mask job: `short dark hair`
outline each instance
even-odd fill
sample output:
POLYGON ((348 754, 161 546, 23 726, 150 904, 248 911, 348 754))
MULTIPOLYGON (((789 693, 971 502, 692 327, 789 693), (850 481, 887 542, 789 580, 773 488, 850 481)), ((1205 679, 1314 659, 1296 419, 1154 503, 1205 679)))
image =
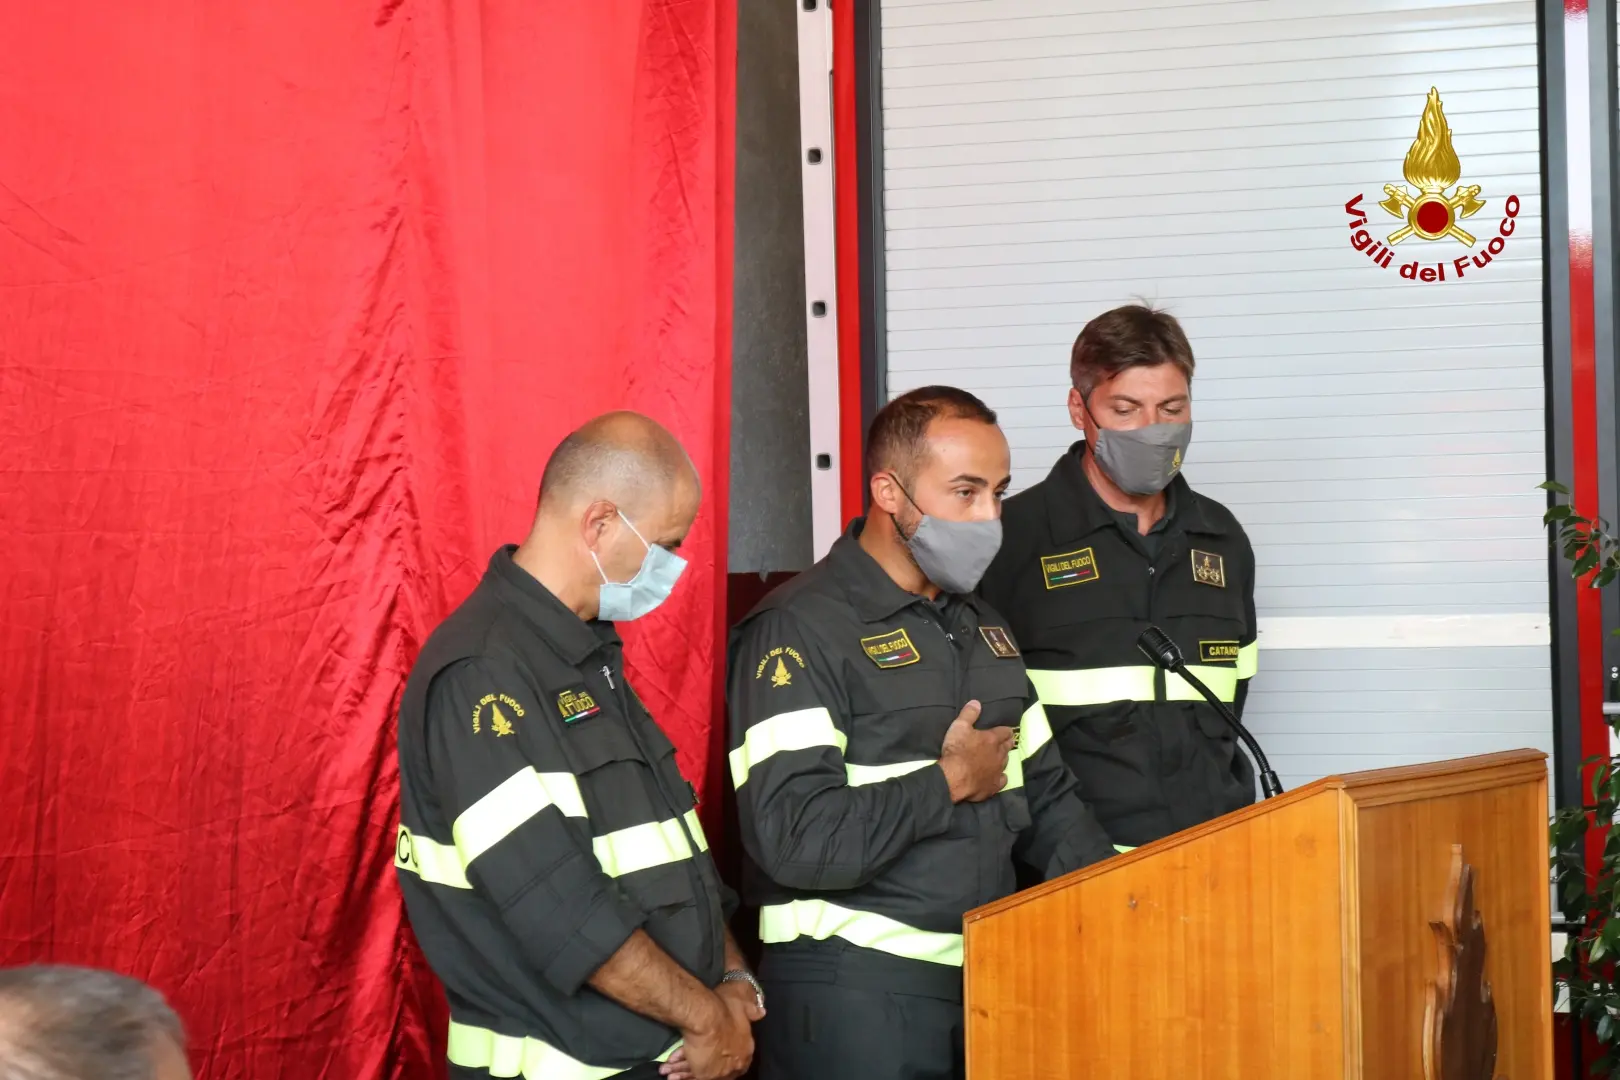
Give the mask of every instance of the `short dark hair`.
POLYGON ((885 470, 893 470, 908 482, 926 453, 928 428, 935 419, 969 419, 992 425, 997 424, 997 414, 975 395, 959 388, 934 385, 912 390, 892 400, 875 414, 868 432, 865 453, 865 468, 868 479, 885 470))
POLYGON ((1189 342, 1178 321, 1168 313, 1143 304, 1133 304, 1116 308, 1091 319, 1077 337, 1071 351, 1071 384, 1087 398, 1096 385, 1131 367, 1174 364, 1190 381, 1194 373, 1195 361, 1189 342))
POLYGON ((5 1080, 150 1080, 155 1070, 154 1052, 163 1038, 172 1039, 177 1047, 184 1047, 184 1033, 179 1019, 157 991, 136 980, 105 971, 77 967, 37 965, 0 970, 0 1062, 5 1080))

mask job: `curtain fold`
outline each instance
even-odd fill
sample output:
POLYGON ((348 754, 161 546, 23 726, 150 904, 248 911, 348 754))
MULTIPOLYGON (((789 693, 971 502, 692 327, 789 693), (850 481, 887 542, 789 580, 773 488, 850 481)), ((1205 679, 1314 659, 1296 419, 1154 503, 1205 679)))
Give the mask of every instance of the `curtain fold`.
POLYGON ((188 1025, 203 1078, 419 1078, 442 1073, 442 1003, 410 939, 390 864, 398 795, 392 709, 420 641, 474 585, 492 548, 525 533, 545 456, 566 431, 606 408, 635 407, 670 425, 691 453, 706 486, 686 576, 672 601, 628 634, 635 684, 676 743, 689 779, 714 792, 713 743, 722 637, 729 366, 733 0, 629 0, 611 5, 455 0, 249 5, 170 0, 127 5, 17 5, 0 40, 0 214, 0 599, 0 964, 72 961, 147 978, 172 998, 188 1025))

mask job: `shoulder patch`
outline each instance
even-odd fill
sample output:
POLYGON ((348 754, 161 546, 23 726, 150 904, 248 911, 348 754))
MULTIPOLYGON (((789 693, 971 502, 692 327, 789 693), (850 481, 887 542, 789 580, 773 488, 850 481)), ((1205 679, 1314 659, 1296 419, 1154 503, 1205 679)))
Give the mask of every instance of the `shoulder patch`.
POLYGON ((1100 575, 1096 562, 1093 548, 1088 547, 1065 553, 1040 557, 1040 564, 1046 589, 1051 590, 1097 580, 1100 575))
POLYGON ((768 671, 771 687, 778 688, 791 685, 794 670, 803 670, 806 665, 800 653, 791 646, 778 646, 767 651, 757 664, 754 678, 757 680, 766 677, 768 671), (797 667, 790 666, 789 661, 797 667))
POLYGON ((1015 658, 1020 656, 1020 651, 1014 643, 1006 629, 1002 627, 980 626, 979 633, 993 654, 999 658, 1015 658))
POLYGON ((1221 663, 1235 663, 1239 654, 1239 642, 1235 640, 1199 640, 1199 661, 1204 664, 1221 663))
POLYGON ((480 698, 474 708, 472 716, 472 731, 478 735, 486 725, 497 737, 515 734, 509 713, 519 718, 524 716, 525 710, 512 696, 502 693, 487 693, 480 698))
POLYGON ((1221 588, 1226 588, 1223 555, 1192 549, 1191 555, 1194 580, 1198 583, 1221 588))
POLYGON ((558 694, 556 704, 559 715, 564 724, 572 724, 597 715, 600 711, 600 707, 595 701, 591 693, 583 685, 578 687, 565 690, 558 694))
POLYGON ((860 643, 868 657, 880 668, 892 668, 916 663, 921 659, 906 630, 902 628, 885 634, 862 638, 860 643))

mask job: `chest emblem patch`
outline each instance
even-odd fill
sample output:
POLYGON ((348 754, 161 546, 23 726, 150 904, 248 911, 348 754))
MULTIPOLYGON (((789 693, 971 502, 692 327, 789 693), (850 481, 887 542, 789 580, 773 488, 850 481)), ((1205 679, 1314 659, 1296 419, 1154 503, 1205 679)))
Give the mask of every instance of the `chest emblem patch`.
POLYGON ((1070 552, 1040 557, 1040 563, 1046 589, 1050 590, 1097 580, 1099 575, 1093 549, 1089 547, 1070 552))
POLYGON ((1225 589, 1224 559, 1222 555, 1192 549, 1191 556, 1194 580, 1198 583, 1225 589))
POLYGON ((755 679, 765 678, 768 674, 770 685, 774 688, 791 686, 794 670, 804 670, 805 663, 800 653, 790 646, 779 646, 771 649, 761 658, 756 666, 755 679))
POLYGON ((909 665, 918 662, 921 658, 906 630, 902 628, 889 633, 860 639, 863 649, 876 666, 886 669, 909 665))
POLYGON ((572 724, 596 715, 600 712, 600 708, 589 691, 583 687, 565 690, 557 696, 557 708, 560 716, 565 724, 572 724))
POLYGON ((1234 640, 1199 640, 1199 661, 1204 664, 1223 663, 1235 663, 1239 654, 1239 643, 1234 640))
POLYGON ((993 654, 999 658, 1015 658, 1020 655, 1020 651, 1013 642, 1006 629, 1001 627, 981 626, 978 631, 993 654))
POLYGON ((486 725, 497 737, 515 734, 508 712, 521 719, 524 715, 524 709, 512 696, 502 693, 489 693, 482 696, 474 707, 472 718, 472 729, 475 734, 480 733, 486 725))

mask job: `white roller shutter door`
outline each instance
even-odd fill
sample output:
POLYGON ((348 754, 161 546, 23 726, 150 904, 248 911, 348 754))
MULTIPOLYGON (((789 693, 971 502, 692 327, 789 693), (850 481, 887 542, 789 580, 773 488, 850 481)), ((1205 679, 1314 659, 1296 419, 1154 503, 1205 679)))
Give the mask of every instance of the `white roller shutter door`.
POLYGON ((1088 318, 1140 296, 1180 317, 1199 358, 1189 480, 1238 514, 1258 550, 1262 656, 1247 715, 1289 786, 1326 774, 1526 746, 1552 751, 1547 567, 1538 482, 1545 476, 1536 15, 1535 3, 1347 2, 1120 3, 1091 0, 881 0, 888 387, 892 394, 935 381, 968 387, 1000 411, 1013 448, 1015 488, 1036 482, 1075 437, 1064 410, 1069 345, 1088 318), (1439 87, 1466 184, 1479 184, 1486 207, 1463 223, 1480 242, 1404 240, 1386 270, 1350 248, 1344 202, 1360 193, 1378 239, 1401 223, 1377 208, 1385 183, 1403 184, 1402 164, 1431 86, 1439 87), (1495 234, 1509 194, 1520 197, 1516 231, 1490 265, 1433 285, 1400 279, 1398 266, 1477 254, 1495 234))

